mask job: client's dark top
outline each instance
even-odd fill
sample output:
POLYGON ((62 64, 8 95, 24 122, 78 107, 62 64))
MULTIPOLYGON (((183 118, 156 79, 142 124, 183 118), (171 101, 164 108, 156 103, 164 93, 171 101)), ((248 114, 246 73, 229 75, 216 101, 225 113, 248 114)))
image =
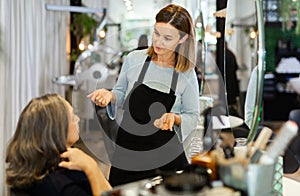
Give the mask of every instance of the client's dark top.
POLYGON ((12 195, 23 195, 42 196, 40 195, 47 196, 74 196, 78 195, 83 196, 92 195, 92 191, 87 177, 83 172, 74 170, 62 169, 61 170, 53 172, 46 176, 41 182, 37 183, 29 190, 23 191, 12 189, 12 195))

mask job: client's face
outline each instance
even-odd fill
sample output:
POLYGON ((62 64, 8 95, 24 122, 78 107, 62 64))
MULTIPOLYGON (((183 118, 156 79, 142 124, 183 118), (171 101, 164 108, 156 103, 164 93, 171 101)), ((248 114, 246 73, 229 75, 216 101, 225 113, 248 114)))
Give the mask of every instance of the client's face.
POLYGON ((73 145, 79 138, 79 124, 78 124, 80 120, 78 116, 74 114, 73 108, 72 108, 70 104, 66 101, 66 104, 68 108, 69 116, 69 127, 67 141, 67 147, 69 147, 73 145))

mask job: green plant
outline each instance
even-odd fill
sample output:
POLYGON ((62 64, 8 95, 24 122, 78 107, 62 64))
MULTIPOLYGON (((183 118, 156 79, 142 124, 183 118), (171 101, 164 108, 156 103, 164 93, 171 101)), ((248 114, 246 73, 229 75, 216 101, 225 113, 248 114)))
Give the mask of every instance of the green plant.
POLYGON ((72 49, 71 53, 70 54, 70 60, 71 62, 75 62, 80 54, 81 54, 81 51, 77 49, 72 49))
MULTIPOLYGON (((97 21, 87 14, 79 13, 74 13, 73 16, 73 20, 71 24, 70 25, 70 30, 73 34, 75 37, 77 47, 78 45, 83 38, 88 38, 88 42, 91 43, 92 43, 94 38, 94 34, 98 25, 99 25, 97 21)), ((77 48, 75 49, 73 48, 70 54, 70 61, 76 61, 76 60, 81 53, 83 51, 81 51, 77 48)))
MULTIPOLYGON (((70 30, 73 31, 73 32, 76 37, 77 44, 83 37, 89 36, 91 40, 94 38, 94 33, 98 25, 97 21, 95 20, 87 14, 78 13, 74 13, 73 17, 73 21, 70 26, 70 30)), ((89 41, 93 42, 92 41, 92 40, 89 41)))
POLYGON ((291 30, 291 29, 293 25, 293 20, 296 20, 295 33, 298 35, 300 32, 300 12, 299 14, 300 6, 300 0, 279 0, 279 15, 281 16, 282 20, 282 30, 284 31, 291 30))

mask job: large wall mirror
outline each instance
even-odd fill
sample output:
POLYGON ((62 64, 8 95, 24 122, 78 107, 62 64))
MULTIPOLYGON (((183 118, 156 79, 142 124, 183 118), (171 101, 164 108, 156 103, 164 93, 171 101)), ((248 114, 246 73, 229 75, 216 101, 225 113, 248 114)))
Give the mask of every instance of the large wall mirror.
MULTIPOLYGON (((234 137, 246 137, 248 142, 252 141, 256 133, 260 119, 265 63, 264 26, 262 11, 262 2, 259 0, 228 0, 226 8, 214 13, 211 9, 208 13, 208 7, 212 7, 206 0, 201 0, 202 28, 201 40, 204 41, 201 46, 202 50, 202 55, 203 67, 202 71, 205 79, 204 87, 200 93, 204 97, 210 97, 214 98, 214 103, 225 103, 226 110, 228 117, 234 117, 230 119, 231 126, 231 130, 236 130, 234 137), (218 18, 225 18, 225 25, 224 32, 217 32, 216 27, 218 18), (220 70, 222 66, 217 65, 216 60, 210 61, 212 53, 215 59, 220 57, 216 55, 224 55, 224 70, 220 70), (236 129, 234 120, 242 119, 245 123, 243 125, 243 129, 236 129), (218 42, 224 42, 224 53, 216 53, 218 42), (223 39, 219 38, 224 35, 223 39), (225 94, 223 98, 221 94, 225 94)), ((217 0, 212 3, 217 5, 217 0)))
MULTIPOLYGON (((234 83, 230 82, 234 80, 233 72, 234 64, 232 54, 235 56, 238 67, 236 73, 240 92, 238 105, 241 106, 238 111, 244 120, 250 131, 247 137, 248 141, 252 141, 256 133, 260 119, 261 103, 262 101, 263 85, 265 66, 265 56, 264 33, 264 25, 262 13, 262 5, 260 0, 245 0, 241 1, 237 0, 228 0, 226 11, 226 20, 224 36, 225 36, 225 58, 224 75, 226 88, 227 94, 234 94, 234 83), (227 52, 226 51, 230 49, 231 53, 227 52)), ((230 109, 229 109, 229 116, 231 111, 230 109)))

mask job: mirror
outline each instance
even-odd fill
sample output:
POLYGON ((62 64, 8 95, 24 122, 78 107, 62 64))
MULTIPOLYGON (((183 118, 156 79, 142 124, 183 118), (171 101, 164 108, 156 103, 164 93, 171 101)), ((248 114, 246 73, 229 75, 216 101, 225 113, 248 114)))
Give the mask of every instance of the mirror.
MULTIPOLYGON (((237 0, 228 0, 227 4, 226 13, 225 38, 229 50, 231 50, 235 57, 238 67, 236 74, 239 81, 239 99, 237 103, 238 107, 237 106, 238 111, 244 119, 246 124, 250 130, 249 134, 247 134, 247 142, 254 140, 259 122, 262 99, 264 74, 265 68, 265 57, 264 34, 264 27, 261 1, 257 0, 245 0, 241 1, 237 0), (244 106, 246 104, 246 109, 244 112, 244 106)), ((225 59, 225 68, 224 75, 227 95, 233 95, 234 85, 230 82, 235 78, 229 74, 234 74, 232 57, 228 57, 227 52, 226 52, 225 59)), ((229 104, 229 116, 232 111, 229 104)), ((225 51, 227 50, 225 43, 225 51)))
MULTIPOLYGON (((203 125, 204 133, 203 137, 213 137, 213 140, 217 140, 218 137, 222 139, 227 144, 233 145, 234 141, 231 132, 230 125, 230 121, 226 112, 226 104, 224 86, 223 77, 218 66, 216 61, 218 56, 217 49, 218 42, 221 37, 221 33, 217 31, 217 19, 216 17, 217 15, 223 18, 224 22, 225 12, 218 13, 216 16, 215 14, 217 0, 213 0, 211 1, 202 1, 201 4, 200 14, 196 20, 196 26, 199 29, 198 34, 202 42, 198 42, 197 69, 200 68, 202 75, 200 89, 200 97, 199 97, 201 117, 200 125, 203 125), (210 113, 211 117, 212 126, 206 127, 205 124, 204 119, 210 119, 205 117, 204 113, 206 114, 210 113), (207 112, 206 109, 212 106, 211 112, 207 112), (224 135, 225 129, 227 133, 224 135)), ((225 3, 224 7, 227 5, 225 3)), ((207 140, 204 138, 205 142, 207 140)))

